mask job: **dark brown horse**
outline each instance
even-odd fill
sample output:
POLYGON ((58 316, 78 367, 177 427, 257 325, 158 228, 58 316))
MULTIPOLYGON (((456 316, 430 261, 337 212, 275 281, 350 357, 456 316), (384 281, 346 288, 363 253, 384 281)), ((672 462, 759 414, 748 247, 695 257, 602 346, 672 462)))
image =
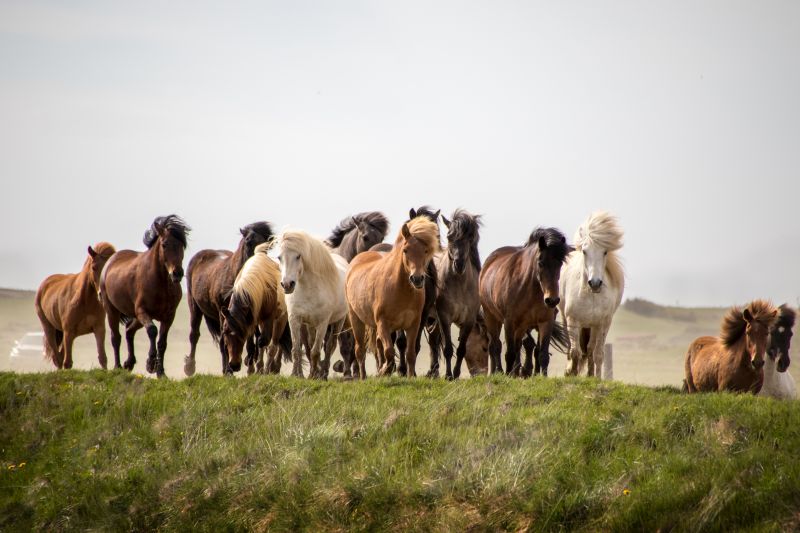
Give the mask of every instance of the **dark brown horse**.
POLYGON ((108 242, 101 242, 92 247, 88 247, 88 256, 79 274, 54 274, 44 280, 37 291, 35 299, 35 309, 43 328, 45 353, 57 368, 73 368, 72 348, 75 338, 82 335, 94 333, 100 366, 105 369, 108 365, 105 349, 105 312, 98 295, 99 279, 103 267, 116 250, 108 242))
POLYGON ((734 307, 728 311, 723 320, 719 338, 707 336, 698 338, 690 345, 685 357, 685 384, 688 392, 728 391, 758 393, 763 385, 764 356, 767 348, 770 331, 778 315, 778 310, 771 304, 763 300, 754 300, 744 308, 734 307))
POLYGON ((149 373, 156 372, 159 377, 165 376, 163 362, 167 344, 167 337, 182 295, 181 283, 184 273, 182 262, 190 229, 182 219, 175 215, 156 218, 145 234, 143 240, 148 249, 144 252, 122 250, 114 254, 103 270, 100 281, 100 290, 110 329, 115 358, 115 368, 120 368, 120 351, 121 337, 119 329, 120 322, 125 323, 128 357, 123 367, 132 371, 136 362, 134 351, 134 338, 136 331, 145 326, 150 342, 146 368, 149 373), (160 331, 155 327, 154 320, 160 321, 160 331))
MULTIPOLYGON (((195 353, 200 334, 200 323, 204 319, 214 342, 218 344, 222 359, 222 373, 226 374, 238 371, 240 367, 230 366, 225 346, 221 338, 221 324, 222 310, 226 308, 235 279, 245 262, 252 256, 257 246, 270 240, 274 236, 269 222, 262 221, 250 224, 239 230, 242 237, 235 252, 224 250, 201 250, 192 257, 187 268, 187 300, 190 317, 190 353, 185 357, 184 372, 188 377, 195 373, 195 353)), ((250 339, 248 343, 248 361, 251 365, 256 348, 254 340, 250 339)))
POLYGON ((559 281, 561 268, 567 255, 572 251, 563 234, 555 228, 537 228, 532 232, 525 246, 499 248, 488 257, 481 272, 479 283, 480 298, 490 338, 491 369, 493 373, 502 372, 500 330, 504 328, 506 340, 506 372, 511 375, 530 376, 534 368, 530 355, 526 355, 525 366, 520 366, 520 348, 523 337, 534 327, 539 331, 538 349, 542 374, 547 375, 550 339, 555 323, 555 309, 559 302, 559 281))
MULTIPOLYGON (((376 355, 380 375, 392 374, 395 364, 395 357, 392 333, 399 330, 405 330, 409 339, 416 338, 425 299, 424 289, 426 267, 439 247, 438 226, 425 217, 418 217, 403 225, 391 252, 365 252, 357 256, 350 265, 346 280, 346 294, 350 321, 355 339, 356 358, 359 365, 359 377, 366 378, 365 361, 368 339, 375 339, 373 350, 376 355)), ((408 376, 415 376, 416 351, 410 342, 405 352, 408 376)))

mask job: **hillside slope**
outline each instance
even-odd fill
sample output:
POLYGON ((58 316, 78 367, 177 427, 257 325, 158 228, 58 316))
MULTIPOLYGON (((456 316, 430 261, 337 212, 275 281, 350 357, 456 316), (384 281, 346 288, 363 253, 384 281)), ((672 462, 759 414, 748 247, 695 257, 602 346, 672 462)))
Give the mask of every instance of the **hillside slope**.
POLYGON ((151 530, 156 529, 245 530, 538 530, 775 529, 800 527, 800 460, 800 412, 796 403, 725 394, 688 396, 669 388, 653 389, 585 379, 531 379, 484 378, 453 383, 436 380, 371 379, 364 383, 312 382, 280 377, 252 377, 241 380, 201 376, 180 381, 143 379, 127 373, 67 371, 47 374, 0 374, 0 530, 151 530))

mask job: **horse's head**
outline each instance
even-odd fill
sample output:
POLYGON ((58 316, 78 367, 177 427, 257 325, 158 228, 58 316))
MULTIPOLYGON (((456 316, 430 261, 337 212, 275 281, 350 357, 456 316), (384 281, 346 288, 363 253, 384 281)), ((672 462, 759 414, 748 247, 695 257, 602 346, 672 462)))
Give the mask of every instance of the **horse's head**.
POLYGON ((104 266, 108 260, 115 252, 114 246, 106 242, 100 242, 93 247, 89 245, 88 250, 91 273, 91 280, 96 291, 99 290, 100 284, 100 277, 104 266))
POLYGON ((252 257, 255 252, 255 248, 261 244, 270 241, 273 237, 273 232, 269 223, 263 221, 250 224, 240 229, 244 246, 245 258, 252 257))
POLYGON ((777 360, 777 370, 784 373, 788 368, 790 364, 790 359, 789 354, 791 339, 793 335, 792 329, 794 325, 795 317, 795 311, 785 304, 780 306, 777 322, 773 325, 770 331, 767 351, 767 355, 773 360, 777 360))
POLYGON ((575 236, 575 245, 577 250, 581 252, 583 261, 583 275, 591 291, 597 293, 601 291, 606 280, 606 275, 609 259, 608 254, 621 248, 623 233, 618 224, 616 217, 606 212, 594 212, 587 218, 579 228, 575 236))
POLYGON ((182 219, 174 214, 169 216, 156 218, 151 227, 145 234, 144 242, 148 249, 158 245, 157 253, 158 253, 171 281, 178 284, 182 280, 184 273, 182 265, 184 253, 187 243, 187 236, 190 229, 182 219))
POLYGON ((385 237, 387 228, 386 224, 375 223, 365 218, 353 218, 357 234, 356 237, 356 254, 367 251, 373 246, 382 242, 385 237))
POLYGON ((541 287, 545 304, 551 308, 555 308, 560 301, 559 288, 560 272, 567 255, 573 250, 567 245, 565 236, 558 230, 554 228, 537 228, 530 236, 528 245, 536 244, 537 248, 535 273, 541 287))
POLYGON ((583 258, 583 273, 590 290, 595 293, 599 293, 603 286, 606 269, 606 262, 608 251, 594 242, 590 242, 580 248, 583 258))
POLYGON ((304 265, 302 246, 295 246, 301 242, 293 239, 286 239, 287 235, 285 232, 280 240, 278 257, 281 275, 281 284, 285 294, 292 294, 303 275, 305 266, 304 265))
POLYGON ((467 265, 471 262, 475 263, 476 269, 480 270, 480 261, 477 255, 477 246, 479 239, 480 216, 474 216, 460 209, 453 214, 452 222, 442 215, 443 222, 448 230, 447 236, 448 244, 447 251, 454 273, 461 275, 465 273, 467 265))
POLYGON ((227 307, 222 307, 223 318, 221 326, 221 336, 225 347, 228 367, 232 372, 238 372, 242 364, 242 353, 247 340, 247 333, 245 327, 237 317, 242 312, 238 307, 233 298, 227 307))
POLYGON ((745 322, 745 342, 747 353, 749 354, 752 367, 759 370, 764 364, 764 358, 771 328, 777 316, 778 310, 773 308, 771 311, 763 311, 759 308, 755 309, 752 303, 742 311, 742 316, 745 322))
POLYGON ((424 216, 419 216, 403 224, 400 234, 394 246, 402 251, 402 261, 405 272, 409 274, 409 281, 414 288, 420 290, 424 287, 425 278, 427 267, 435 252, 439 251, 439 234, 438 225, 424 216))

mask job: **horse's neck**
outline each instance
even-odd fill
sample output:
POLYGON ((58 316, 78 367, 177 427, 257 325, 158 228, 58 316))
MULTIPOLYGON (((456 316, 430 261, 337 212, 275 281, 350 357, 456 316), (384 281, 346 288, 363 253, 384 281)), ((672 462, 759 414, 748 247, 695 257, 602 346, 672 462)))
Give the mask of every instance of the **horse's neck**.
POLYGON ((733 360, 737 367, 744 369, 751 369, 751 361, 750 354, 747 348, 746 334, 743 334, 741 338, 729 349, 733 355, 733 360))
POLYGON ((159 280, 166 280, 167 276, 166 269, 163 264, 164 263, 161 251, 161 246, 157 240, 156 243, 144 253, 145 257, 151 268, 150 275, 154 276, 159 280))
POLYGON ((523 288, 534 287, 540 287, 539 281, 537 277, 538 269, 537 259, 538 257, 538 247, 534 246, 528 246, 523 249, 521 256, 523 279, 523 288))
POLYGON ((356 255, 357 244, 356 240, 358 235, 358 229, 356 228, 345 234, 339 246, 334 251, 338 253, 348 261, 348 264, 356 255))
POLYGON ((226 261, 228 265, 228 270, 230 270, 234 278, 242 268, 247 260, 247 258, 245 255, 245 242, 243 238, 234 252, 226 261))
POLYGON ((89 263, 78 273, 76 274, 73 282, 76 289, 76 296, 82 297, 91 294, 94 298, 99 289, 95 285, 92 273, 91 264, 89 263))
POLYGON ((777 361, 768 356, 765 359, 765 364, 763 368, 764 376, 764 381, 762 389, 774 389, 778 384, 779 378, 777 368, 777 361))

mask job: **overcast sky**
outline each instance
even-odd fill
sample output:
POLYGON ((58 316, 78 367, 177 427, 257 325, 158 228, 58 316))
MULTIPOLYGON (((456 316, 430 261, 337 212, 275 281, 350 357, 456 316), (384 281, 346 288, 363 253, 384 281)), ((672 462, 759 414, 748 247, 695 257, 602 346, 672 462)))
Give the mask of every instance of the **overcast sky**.
POLYGON ((240 226, 259 219, 306 229, 323 237, 344 215, 380 209, 390 216, 392 240, 410 207, 428 203, 448 213, 459 206, 484 215, 482 258, 501 245, 520 244, 536 225, 557 226, 569 236, 592 209, 616 212, 626 232, 627 297, 645 297, 665 304, 728 305, 761 296, 797 304, 800 293, 800 171, 800 2, 676 2, 414 2, 40 2, 0 2, 0 176, 4 201, 0 214, 0 286, 34 289, 47 274, 79 270, 88 244, 107 239, 120 248, 142 249, 141 236, 156 215, 179 213, 194 227, 187 257, 202 248, 235 248, 240 226))

